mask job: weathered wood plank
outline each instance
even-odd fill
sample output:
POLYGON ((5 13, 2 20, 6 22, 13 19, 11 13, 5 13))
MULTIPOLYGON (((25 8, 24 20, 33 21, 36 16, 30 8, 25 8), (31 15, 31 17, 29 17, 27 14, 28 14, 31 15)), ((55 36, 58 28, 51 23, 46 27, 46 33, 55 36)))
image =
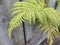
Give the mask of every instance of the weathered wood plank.
POLYGON ((55 7, 56 0, 51 1, 53 0, 49 0, 48 7, 52 8, 56 8, 55 7))
POLYGON ((24 39, 23 34, 22 26, 19 26, 22 28, 18 28, 17 31, 15 31, 12 33, 14 37, 13 39, 9 39, 8 36, 8 29, 7 31, 8 27, 9 21, 11 17, 11 11, 12 5, 13 3, 19 1, 17 0, 0 0, 1 4, 0 2, 0 45, 18 45, 22 44, 21 45, 24 43, 24 39), (1 36, 1 34, 2 34, 2 35, 1 36), (16 44, 14 44, 14 43, 15 43, 16 44))
MULTIPOLYGON (((8 35, 7 29, 8 27, 8 23, 7 18, 4 11, 4 2, 1 2, 0 5, 0 45, 14 45, 13 42, 13 40, 9 40, 8 35)), ((0 0, 2 1, 4 0, 0 0)))

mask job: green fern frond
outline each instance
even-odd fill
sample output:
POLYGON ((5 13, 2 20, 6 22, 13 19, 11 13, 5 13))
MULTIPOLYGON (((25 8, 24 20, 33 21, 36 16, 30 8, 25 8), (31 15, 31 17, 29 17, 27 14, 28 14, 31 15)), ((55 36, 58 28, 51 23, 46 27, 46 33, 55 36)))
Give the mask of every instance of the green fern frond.
POLYGON ((35 23, 37 19, 39 21, 40 25, 39 25, 41 30, 44 30, 44 34, 47 34, 47 38, 49 43, 49 45, 52 45, 53 41, 58 35, 59 33, 58 26, 60 23, 60 12, 59 12, 56 10, 52 8, 48 8, 44 7, 45 5, 44 0, 28 0, 25 2, 17 2, 13 5, 14 7, 12 10, 12 15, 15 15, 11 20, 9 24, 8 33, 10 39, 10 36, 13 29, 19 26, 22 22, 22 21, 25 22, 27 20, 31 25, 32 22, 35 23))
POLYGON ((13 29, 19 26, 22 22, 23 21, 24 21, 23 17, 24 13, 20 13, 15 16, 14 17, 10 22, 9 29, 8 28, 9 39, 11 34, 11 33, 13 29))
POLYGON ((51 45, 53 44, 53 41, 56 37, 57 39, 58 33, 59 35, 58 27, 50 26, 49 24, 49 26, 45 31, 45 33, 47 33, 48 44, 51 45), (47 30, 47 31, 46 32, 46 30, 47 30))
MULTIPOLYGON (((41 11, 41 12, 44 12, 42 13, 43 14, 41 18, 41 14, 40 14, 40 18, 38 18, 38 20, 42 20, 44 23, 42 24, 42 27, 40 27, 41 30, 44 30, 44 34, 47 34, 47 39, 48 39, 49 45, 52 45, 54 39, 58 36, 59 33, 58 26, 60 24, 60 20, 59 19, 60 19, 60 16, 59 16, 60 15, 59 12, 52 8, 46 8, 41 11), (42 19, 41 19, 42 18, 42 19), (46 21, 46 22, 45 22, 46 21)), ((38 16, 37 16, 38 17, 38 16)), ((41 22, 41 21, 40 21, 41 22)))
POLYGON ((55 12, 53 14, 53 11, 56 11, 49 8, 45 8, 45 12, 49 23, 50 22, 53 26, 58 26, 58 21, 55 15, 54 16, 55 12))

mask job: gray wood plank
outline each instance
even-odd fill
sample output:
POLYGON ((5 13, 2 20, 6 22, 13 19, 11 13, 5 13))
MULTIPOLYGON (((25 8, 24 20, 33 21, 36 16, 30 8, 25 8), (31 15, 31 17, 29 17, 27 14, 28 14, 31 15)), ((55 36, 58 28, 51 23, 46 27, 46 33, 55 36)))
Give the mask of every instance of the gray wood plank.
POLYGON ((48 7, 53 8, 55 7, 56 0, 49 0, 48 7))
POLYGON ((10 39, 9 41, 7 29, 8 27, 8 23, 7 18, 4 12, 4 5, 3 1, 0 5, 0 45, 15 45, 13 44, 13 40, 10 39))

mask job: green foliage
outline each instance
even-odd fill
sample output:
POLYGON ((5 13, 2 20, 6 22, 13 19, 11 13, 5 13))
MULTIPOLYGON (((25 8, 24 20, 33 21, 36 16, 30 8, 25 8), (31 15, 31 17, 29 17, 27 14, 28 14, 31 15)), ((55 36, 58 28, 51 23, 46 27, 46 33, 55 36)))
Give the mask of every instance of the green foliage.
POLYGON ((60 5, 60 0, 57 0, 57 3, 59 7, 60 5))
POLYGON ((44 28, 44 34, 47 34, 47 37, 49 45, 52 45, 54 39, 58 36, 59 32, 58 27, 60 23, 60 19, 59 21, 60 17, 60 12, 59 12, 56 10, 52 8, 46 8, 45 5, 44 0, 43 1, 41 0, 28 0, 25 2, 17 2, 13 5, 14 7, 12 10, 12 15, 15 15, 11 20, 9 24, 8 33, 9 37, 9 39, 12 31, 12 30, 19 26, 21 23, 26 21, 27 20, 31 25, 31 23, 35 23, 37 19, 38 20, 40 24, 39 27, 40 25, 40 30, 43 30, 44 28))

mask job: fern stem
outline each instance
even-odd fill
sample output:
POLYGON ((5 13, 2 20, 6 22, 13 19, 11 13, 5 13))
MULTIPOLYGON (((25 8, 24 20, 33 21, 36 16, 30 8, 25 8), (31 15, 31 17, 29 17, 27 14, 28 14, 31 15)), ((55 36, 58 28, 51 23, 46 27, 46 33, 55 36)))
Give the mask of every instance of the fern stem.
MULTIPOLYGON (((24 21, 22 24, 23 25, 23 29, 24 39, 25 45, 27 43, 26 38, 25 27, 24 21)), ((21 1, 23 0, 18 0, 21 1)))
POLYGON ((23 23, 23 30, 24 38, 24 42, 27 43, 26 38, 25 27, 24 21, 23 23))

